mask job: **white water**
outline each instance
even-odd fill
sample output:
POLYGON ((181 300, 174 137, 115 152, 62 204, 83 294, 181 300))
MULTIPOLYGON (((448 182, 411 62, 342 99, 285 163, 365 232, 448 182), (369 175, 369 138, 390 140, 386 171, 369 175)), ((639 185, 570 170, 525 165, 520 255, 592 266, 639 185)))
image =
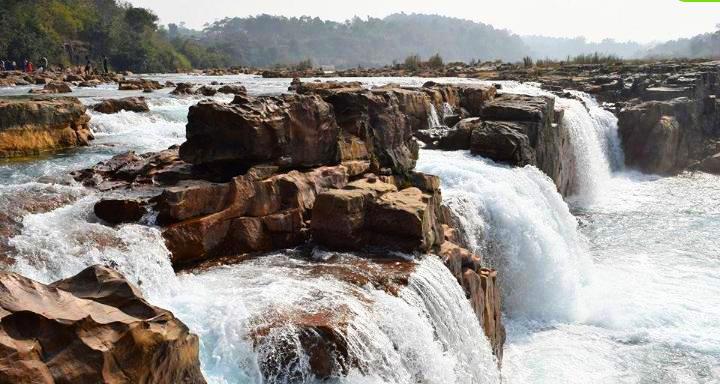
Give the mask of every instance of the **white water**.
MULTIPOLYGON (((566 110, 564 123, 569 125, 578 168, 579 194, 570 199, 577 220, 555 191, 551 181, 532 167, 513 169, 461 153, 422 152, 418 169, 441 176, 444 197, 471 237, 471 245, 482 252, 499 269, 508 334, 503 365, 503 382, 513 383, 720 383, 720 255, 720 199, 720 177, 702 174, 661 178, 624 171, 615 119, 584 94, 576 93, 588 108, 576 100, 556 100, 566 110)), ((513 91, 542 95, 542 91, 517 86, 513 91)))
MULTIPOLYGON (((433 256, 419 262, 408 286, 395 296, 369 286, 359 287, 329 275, 311 275, 309 268, 321 264, 296 259, 280 254, 196 274, 175 275, 169 261, 169 254, 158 229, 139 225, 124 225, 113 228, 98 223, 91 209, 100 196, 77 185, 64 176, 69 171, 89 166, 125 150, 146 151, 157 150, 183 142, 187 108, 200 98, 174 98, 166 90, 147 95, 150 113, 123 112, 112 115, 91 113, 91 126, 97 138, 89 147, 53 154, 32 162, 7 162, 0 164, 0 208, 23 221, 22 231, 9 240, 15 261, 12 270, 43 282, 49 282, 75 274, 85 267, 97 263, 111 265, 141 287, 150 301, 171 310, 200 336, 202 368, 210 383, 314 382, 308 374, 306 355, 299 353, 300 360, 276 377, 261 378, 258 361, 281 357, 277 345, 294 345, 292 324, 280 324, 263 344, 253 347, 250 335, 252 329, 280 314, 295 311, 318 313, 346 308, 350 315, 347 340, 350 354, 359 361, 344 379, 336 378, 331 382, 368 383, 499 383, 499 373, 488 343, 460 286, 438 259, 433 256), (33 202, 55 198, 59 207, 44 213, 32 213, 33 202)), ((288 87, 289 79, 267 81, 240 76, 229 80, 245 80, 252 94, 280 92, 288 87)), ((88 106, 103 98, 136 95, 132 92, 118 92, 106 87, 86 90, 75 89, 88 106)), ((0 94, 18 93, 18 89, 0 90, 0 94)), ((193 78, 194 82, 209 82, 211 78, 193 78)), ((175 82, 185 78, 170 77, 175 82)), ((424 79, 409 79, 421 83, 424 79)))
MULTIPOLYGON (((557 101, 571 110, 565 117, 576 124, 572 141, 586 177, 579 195, 568 209, 550 181, 535 168, 512 169, 461 153, 422 152, 419 169, 443 176, 443 195, 472 234, 471 245, 500 268, 508 331, 502 375, 506 383, 720 383, 720 258, 720 204, 720 178, 703 174, 659 178, 624 172, 618 155, 614 119, 581 93, 587 111, 579 101, 557 101)), ((357 313, 351 351, 366 356, 364 368, 350 372, 346 383, 498 382, 487 345, 455 280, 433 259, 424 260, 400 298, 369 287, 354 287, 331 276, 307 277, 303 262, 280 255, 202 273, 174 275, 158 230, 130 224, 113 229, 96 223, 90 207, 100 197, 76 185, 52 184, 44 176, 56 177, 130 149, 141 151, 161 149, 184 140, 184 116, 194 99, 170 98, 165 91, 150 95, 150 114, 125 113, 111 117, 92 116, 98 139, 90 146, 24 163, 0 163, 0 210, 25 219, 23 231, 11 240, 18 254, 14 270, 46 282, 74 274, 88 264, 110 263, 140 285, 152 302, 171 309, 201 337, 202 367, 212 383, 251 383, 260 381, 256 355, 247 338, 248 322, 275 308, 320 308, 346 305, 357 313), (69 202, 47 213, 29 214, 27 200, 69 202)), ((284 92, 290 79, 262 79, 240 76, 219 80, 243 82, 252 94, 284 92)), ((132 95, 102 87, 95 90, 77 90, 88 104, 100 98, 132 95)), ((547 94, 532 85, 505 82, 502 88, 513 93, 547 94)), ((358 79, 371 86, 389 82, 420 86, 426 79, 358 79)), ((209 82, 218 78, 190 76, 193 82, 209 82)), ((157 79, 179 81, 185 78, 161 75, 157 79)))

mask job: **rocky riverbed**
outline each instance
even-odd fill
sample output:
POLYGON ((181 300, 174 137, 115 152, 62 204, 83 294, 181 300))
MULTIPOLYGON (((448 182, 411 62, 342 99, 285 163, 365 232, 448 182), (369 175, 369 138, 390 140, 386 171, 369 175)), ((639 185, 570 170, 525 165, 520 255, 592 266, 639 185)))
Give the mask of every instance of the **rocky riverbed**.
MULTIPOLYGON (((125 328, 113 328, 99 349, 87 343, 89 328, 74 329, 69 337, 119 364, 109 370, 88 355, 53 349, 61 332, 43 334, 32 348, 25 345, 30 329, 5 327, 11 352, 4 357, 7 379, 26 377, 30 365, 48 382, 68 380, 113 380, 116 374, 139 382, 218 382, 227 376, 249 381, 279 382, 378 376, 394 383, 423 376, 430 382, 496 382, 503 359, 507 318, 527 311, 533 288, 543 298, 545 285, 562 295, 569 281, 533 285, 538 277, 522 268, 544 264, 530 258, 519 267, 510 262, 521 253, 551 258, 585 253, 561 196, 574 200, 603 184, 587 176, 622 166, 622 161, 603 154, 622 151, 627 165, 647 172, 674 173, 687 169, 713 170, 715 130, 715 67, 675 67, 687 88, 681 98, 664 98, 655 88, 676 83, 668 68, 647 80, 639 71, 654 73, 660 67, 618 69, 620 88, 587 88, 613 74, 600 75, 585 67, 566 74, 571 84, 554 73, 525 73, 545 88, 515 83, 418 79, 404 85, 355 81, 286 81, 273 92, 257 92, 253 87, 256 77, 230 87, 212 79, 200 84, 162 79, 128 79, 117 82, 131 97, 20 99, 4 102, 8 110, 41 112, 6 113, 15 125, 2 131, 6 146, 28 143, 30 149, 6 151, 6 157, 53 151, 78 144, 78 136, 99 138, 105 133, 92 123, 148 114, 168 100, 188 104, 187 123, 168 149, 164 140, 128 153, 113 145, 97 160, 56 172, 47 185, 33 186, 26 194, 38 204, 17 205, 19 199, 7 198, 0 250, 5 269, 27 273, 39 283, 8 272, 0 278, 10 289, 2 299, 7 319, 20 312, 48 319, 87 318, 106 324, 92 309, 94 305, 115 306, 102 311, 122 317, 118 322, 154 331, 153 345, 162 350, 147 358, 163 367, 159 376, 150 375, 142 357, 128 363, 135 348, 152 348, 123 343, 125 328), (457 178, 440 165, 422 166, 443 172, 440 177, 416 171, 421 145, 424 151, 463 151, 502 170, 521 173, 514 191, 529 196, 543 195, 541 206, 556 211, 552 228, 565 236, 562 247, 545 242, 546 232, 529 235, 539 243, 514 254, 501 252, 514 242, 496 232, 512 233, 505 210, 483 217, 491 226, 471 225, 472 212, 459 209, 458 204, 475 204, 476 195, 458 201, 457 178), (39 225, 24 216, 71 214, 70 222, 86 229, 48 241, 76 245, 64 249, 67 266, 46 258, 57 251, 46 249, 25 232, 39 225), (180 285, 202 290, 199 280, 219 291, 225 279, 229 290, 260 300, 242 313, 243 322, 226 334, 228 303, 195 303, 195 295, 180 285), (67 307, 63 315, 17 300, 18 289, 38 300, 68 296, 79 308, 67 307), (381 316, 382 310, 404 310, 421 344, 399 335, 394 320, 381 316), (27 138, 70 129, 77 142, 53 141, 42 147, 27 138), (61 102, 70 117, 56 124, 41 109, 61 102), (130 280, 148 292, 152 303, 171 307, 183 324, 169 312, 150 305, 130 280), (273 273, 285 274, 286 302, 274 287, 273 273), (153 324, 159 314, 172 318, 170 330, 156 331, 153 324), (210 319, 223 318, 223 324, 204 324, 195 307, 205 308, 210 319), (94 266, 73 278, 46 285, 97 262, 111 267, 94 266), (158 256, 151 262, 127 262, 139 252, 158 256), (127 312, 139 304, 154 311, 151 317, 127 312), (254 359, 249 363, 225 349, 235 346, 254 359), (432 356, 443 355, 443 372, 432 371, 432 356), (377 355, 395 363, 396 372, 384 371, 377 355), (581 89, 608 103, 604 109, 586 94, 571 89, 581 89), (85 369, 64 369, 71 362, 83 362, 85 369), (450 186, 451 199, 443 199, 444 185, 450 186), (617 142, 601 137, 618 131, 617 142), (493 244, 479 245, 494 235, 493 244), (129 274, 127 279, 110 268, 129 274), (418 362, 403 360, 416 355, 418 362)), ((492 171, 476 183, 503 184, 492 171)), ((225 300, 236 301, 234 294, 218 293, 225 300)))

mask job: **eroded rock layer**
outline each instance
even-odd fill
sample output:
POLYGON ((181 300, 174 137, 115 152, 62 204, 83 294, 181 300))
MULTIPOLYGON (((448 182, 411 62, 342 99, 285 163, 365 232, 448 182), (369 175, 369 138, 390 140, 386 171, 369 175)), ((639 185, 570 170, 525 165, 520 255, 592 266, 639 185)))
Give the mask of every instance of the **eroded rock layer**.
POLYGON ((47 286, 13 273, 0 272, 0 382, 9 383, 168 383, 205 383, 198 358, 198 338, 168 311, 153 306, 146 302, 136 288, 114 270, 94 265, 75 276, 47 286))
POLYGON ((0 100, 0 158, 34 155, 46 151, 85 145, 94 138, 88 126, 89 116, 85 114, 86 108, 77 98, 15 98, 0 100))

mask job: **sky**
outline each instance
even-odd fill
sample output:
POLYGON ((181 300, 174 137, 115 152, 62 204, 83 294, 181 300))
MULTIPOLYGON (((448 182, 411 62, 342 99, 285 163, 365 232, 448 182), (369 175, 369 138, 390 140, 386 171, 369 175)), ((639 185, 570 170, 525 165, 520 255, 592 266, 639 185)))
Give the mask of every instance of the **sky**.
POLYGON ((368 0, 362 1, 350 0, 207 0, 128 0, 132 5, 152 9, 160 18, 162 24, 185 22, 189 28, 201 29, 205 23, 228 17, 242 17, 263 14, 290 16, 316 16, 326 20, 343 21, 354 17, 383 17, 393 13, 428 13, 468 19, 485 23, 523 35, 538 34, 548 36, 570 37, 583 36, 595 42, 607 37, 623 41, 631 40, 641 42, 663 41, 713 31, 720 20, 720 3, 685 3, 678 0, 368 0))

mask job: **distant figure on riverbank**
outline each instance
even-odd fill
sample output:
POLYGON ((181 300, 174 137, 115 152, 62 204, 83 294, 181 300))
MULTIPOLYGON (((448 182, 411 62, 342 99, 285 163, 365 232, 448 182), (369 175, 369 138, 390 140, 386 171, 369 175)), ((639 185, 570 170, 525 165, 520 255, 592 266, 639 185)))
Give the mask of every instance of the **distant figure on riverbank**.
POLYGON ((28 72, 28 65, 29 61, 28 59, 24 59, 23 64, 23 71, 28 72))
POLYGON ((46 57, 42 57, 41 62, 43 67, 45 71, 49 70, 49 62, 47 58, 46 57))
POLYGON ((92 65, 89 57, 87 55, 86 57, 85 74, 90 74, 92 69, 92 65))
POLYGON ((28 60, 27 65, 27 72, 29 73, 33 73, 34 71, 34 66, 32 62, 28 60))
POLYGON ((12 67, 11 67, 14 72, 17 68, 17 65, 16 61, 12 61, 12 67))
POLYGON ((103 67, 105 74, 107 74, 109 73, 108 64, 108 60, 107 56, 103 56, 103 67))
POLYGON ((0 60, 0 69, 1 71, 5 71, 7 70, 6 67, 6 61, 4 60, 0 60))

